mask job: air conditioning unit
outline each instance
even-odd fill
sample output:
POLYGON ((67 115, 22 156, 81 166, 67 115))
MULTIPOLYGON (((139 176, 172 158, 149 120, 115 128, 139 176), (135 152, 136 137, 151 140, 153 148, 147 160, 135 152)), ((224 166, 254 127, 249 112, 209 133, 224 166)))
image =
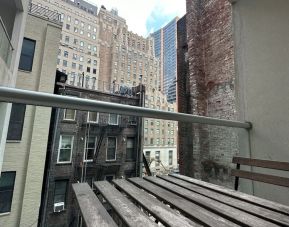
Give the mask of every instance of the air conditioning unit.
POLYGON ((137 122, 135 121, 130 121, 130 125, 137 125, 137 122))
POLYGON ((60 212, 64 210, 64 204, 65 206, 64 202, 57 202, 59 203, 54 203, 54 212, 60 212))

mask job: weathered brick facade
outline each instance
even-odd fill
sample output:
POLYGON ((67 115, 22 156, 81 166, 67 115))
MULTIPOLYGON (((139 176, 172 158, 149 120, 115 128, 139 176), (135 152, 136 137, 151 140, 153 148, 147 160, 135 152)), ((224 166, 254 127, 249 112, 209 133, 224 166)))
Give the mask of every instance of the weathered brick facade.
MULTIPOLYGON (((178 64, 181 65, 187 50, 187 59, 188 71, 184 72, 186 70, 178 65, 178 79, 179 111, 192 114, 224 119, 236 119, 234 79, 234 62, 232 28, 232 14, 231 3, 227 0, 187 0, 186 28, 187 44, 187 49, 183 37, 178 44, 178 64)), ((228 182, 230 169, 229 164, 233 155, 237 152, 237 137, 234 129, 204 125, 193 124, 193 125, 183 124, 180 128, 179 136, 180 168, 181 173, 206 180, 223 183, 228 182)), ((179 32, 181 36, 184 33, 179 32)))
MULTIPOLYGON (((46 183, 45 190, 42 202, 45 208, 43 211, 45 226, 49 227, 66 226, 77 226, 79 212, 73 194, 71 184, 79 182, 87 182, 92 186, 92 181, 105 180, 108 175, 114 178, 123 178, 139 176, 142 166, 138 166, 142 159, 142 119, 142 118, 119 115, 118 122, 115 126, 109 123, 109 114, 99 112, 97 123, 88 123, 88 112, 76 110, 75 120, 70 120, 64 119, 64 109, 57 108, 52 115, 52 125, 50 131, 48 150, 48 157, 50 164, 47 163, 46 183), (71 162, 67 163, 62 163, 58 162, 59 148, 61 134, 73 136, 71 162), (68 182, 65 199, 65 210, 60 212, 54 212, 55 182, 60 180, 64 180, 68 182), (96 138, 94 153, 98 154, 94 161, 84 161, 85 140, 89 137, 96 138), (116 142, 115 159, 107 161, 108 137, 116 137, 116 142), (128 154, 127 143, 129 138, 134 140, 132 155, 128 154), (97 150, 97 144, 101 141, 100 148, 97 150), (103 134, 103 140, 100 139, 103 134)), ((117 94, 106 93, 57 83, 60 88, 58 93, 65 95, 89 99, 135 106, 143 106, 142 97, 144 89, 138 94, 133 93, 133 96, 124 96, 117 94)), ((136 89, 140 87, 140 86, 134 88, 136 89)))

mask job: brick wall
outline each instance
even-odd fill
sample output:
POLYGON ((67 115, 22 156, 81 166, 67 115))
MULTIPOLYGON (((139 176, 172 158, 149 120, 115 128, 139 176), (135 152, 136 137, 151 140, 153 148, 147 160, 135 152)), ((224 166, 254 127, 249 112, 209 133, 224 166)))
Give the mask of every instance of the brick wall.
MULTIPOLYGON (((236 119, 234 72, 234 60, 232 30, 232 13, 231 4, 226 0, 187 0, 187 9, 186 22, 189 68, 184 79, 184 73, 178 72, 179 111, 193 114, 225 119, 236 119), (184 83, 189 84, 189 89, 184 88, 184 83), (184 96, 186 89, 189 93, 184 96), (187 106, 187 110, 181 109, 187 106)), ((179 131, 180 155, 180 169, 181 173, 217 183, 226 184, 230 184, 230 178, 229 178, 231 157, 237 152, 237 137, 234 129, 204 125, 193 124, 181 126, 179 131)))

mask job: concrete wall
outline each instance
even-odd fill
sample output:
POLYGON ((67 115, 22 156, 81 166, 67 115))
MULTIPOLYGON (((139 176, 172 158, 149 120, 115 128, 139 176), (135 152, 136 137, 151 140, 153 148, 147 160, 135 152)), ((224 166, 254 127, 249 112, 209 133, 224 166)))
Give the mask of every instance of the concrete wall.
MULTIPOLYGON (((27 106, 26 110, 22 137, 21 141, 13 142, 8 142, 6 146, 3 165, 3 171, 16 171, 16 177, 11 212, 0 218, 0 226, 14 227, 23 226, 37 226, 39 208, 41 196, 42 182, 46 153, 48 135, 50 118, 50 109, 42 107, 27 106)), ((18 78, 16 82, 16 88, 53 93, 56 64, 56 59, 61 28, 59 26, 34 16, 29 15, 27 19, 27 25, 24 36, 31 39, 36 40, 36 44, 32 72, 18 71, 18 78)))
MULTIPOLYGON (((254 158, 289 162, 289 92, 289 69, 288 65, 289 53, 289 32, 288 28, 289 20, 289 2, 286 0, 238 0, 233 3, 233 17, 234 29, 236 70, 240 119, 252 122, 253 128, 250 133, 251 147, 251 156, 254 158)), ((253 193, 258 196, 289 205, 289 189, 267 184, 253 182, 253 193)), ((259 172, 272 173, 289 177, 287 173, 283 173, 267 170, 259 170, 259 172)))

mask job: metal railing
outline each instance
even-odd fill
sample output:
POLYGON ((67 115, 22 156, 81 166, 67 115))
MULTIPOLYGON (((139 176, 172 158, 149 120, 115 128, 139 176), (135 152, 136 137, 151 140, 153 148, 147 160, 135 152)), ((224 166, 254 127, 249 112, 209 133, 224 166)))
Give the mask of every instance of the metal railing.
POLYGON ((60 13, 48 9, 38 5, 31 3, 29 5, 28 13, 38 16, 43 18, 61 25, 62 24, 61 19, 61 14, 58 14, 60 13))
POLYGON ((7 65, 9 67, 10 67, 12 52, 14 50, 12 44, 5 26, 3 21, 1 17, 0 18, 0 56, 7 65))
POLYGON ((92 100, 73 97, 52 94, 25 90, 13 88, 4 87, 0 87, 0 101, 6 102, 21 103, 32 105, 51 107, 55 107, 72 109, 99 112, 113 113, 134 116, 145 117, 149 118, 171 120, 175 121, 195 123, 240 128, 249 129, 253 126, 248 122, 243 122, 206 117, 181 113, 163 111, 141 107, 119 104, 115 103, 92 100))

